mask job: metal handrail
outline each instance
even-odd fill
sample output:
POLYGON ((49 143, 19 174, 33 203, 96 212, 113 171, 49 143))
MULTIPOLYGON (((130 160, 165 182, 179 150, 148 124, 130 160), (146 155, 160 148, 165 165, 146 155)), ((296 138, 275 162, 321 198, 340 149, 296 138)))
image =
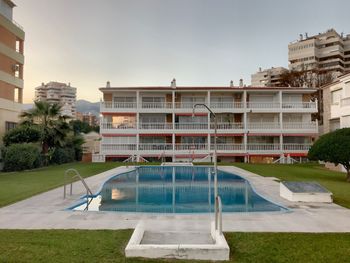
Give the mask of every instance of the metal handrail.
POLYGON ((72 180, 77 177, 81 181, 85 188, 87 192, 87 199, 89 195, 93 196, 92 192, 84 180, 76 169, 71 168, 67 170, 66 169, 64 176, 64 200, 66 197, 66 187, 68 183, 69 183, 67 179, 68 175, 70 172, 74 172, 75 174, 72 178, 71 176, 70 185, 70 195, 72 195, 73 188, 72 187, 74 181, 72 180))
POLYGON ((216 198, 215 207, 216 205, 215 218, 215 230, 218 230, 220 235, 222 235, 222 204, 220 196, 217 196, 216 198))

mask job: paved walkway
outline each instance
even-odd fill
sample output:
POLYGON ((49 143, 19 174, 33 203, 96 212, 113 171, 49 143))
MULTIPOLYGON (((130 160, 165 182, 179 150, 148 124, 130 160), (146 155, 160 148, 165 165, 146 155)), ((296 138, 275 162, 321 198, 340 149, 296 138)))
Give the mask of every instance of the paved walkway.
MULTIPOLYGON (((134 228, 141 218, 146 222, 147 228, 152 229, 173 231, 178 230, 183 231, 187 230, 196 231, 209 231, 211 216, 207 214, 193 214, 189 215, 177 214, 164 215, 159 214, 101 212, 67 211, 66 208, 75 204, 80 197, 86 193, 80 181, 73 184, 73 196, 63 200, 63 186, 0 209, 0 228, 5 229, 119 229, 134 228)), ((220 169, 237 174, 247 179, 259 194, 272 201, 290 208, 291 212, 224 213, 223 218, 224 231, 274 232, 350 232, 350 210, 346 209, 334 204, 299 203, 289 202, 279 197, 279 185, 275 178, 262 177, 238 168, 224 165, 220 169)), ((94 193, 100 189, 102 183, 113 175, 133 169, 133 167, 119 167, 85 179, 94 193)))

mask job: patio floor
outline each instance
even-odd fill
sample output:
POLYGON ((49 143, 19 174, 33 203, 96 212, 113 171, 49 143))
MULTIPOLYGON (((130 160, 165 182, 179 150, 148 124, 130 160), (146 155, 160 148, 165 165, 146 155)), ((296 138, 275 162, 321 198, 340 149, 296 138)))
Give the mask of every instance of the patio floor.
MULTIPOLYGON (((0 229, 121 229, 134 228, 141 219, 150 227, 159 230, 175 231, 179 230, 184 231, 188 230, 195 231, 209 231, 213 215, 203 214, 155 214, 115 212, 69 211, 64 209, 77 203, 80 196, 85 195, 85 190, 81 182, 75 182, 73 186, 73 195, 63 200, 63 186, 0 209, 0 229)), ((219 169, 239 175, 247 179, 259 194, 271 201, 275 202, 291 209, 291 212, 265 212, 243 213, 223 213, 223 231, 269 232, 350 232, 350 210, 334 204, 330 204, 290 202, 281 198, 279 194, 279 183, 272 177, 263 177, 232 166, 221 166, 219 169)), ((113 169, 91 177, 85 180, 95 194, 100 188, 102 183, 112 176, 134 168, 125 166, 113 169)))

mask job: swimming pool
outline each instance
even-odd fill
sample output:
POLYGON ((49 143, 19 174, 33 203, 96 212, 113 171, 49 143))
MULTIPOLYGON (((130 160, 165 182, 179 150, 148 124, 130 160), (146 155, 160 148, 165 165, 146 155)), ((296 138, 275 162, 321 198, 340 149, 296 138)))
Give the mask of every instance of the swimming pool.
MULTIPOLYGON (((113 177, 104 183, 100 192, 97 196, 89 199, 71 209, 75 210, 102 211, 135 212, 166 213, 206 213, 214 211, 214 175, 212 167, 166 166, 141 166, 132 171, 120 174, 113 177)), ((259 195, 253 190, 248 181, 234 174, 218 170, 218 192, 221 198, 223 207, 223 212, 248 212, 271 211, 282 211, 286 209, 265 199, 259 195)))

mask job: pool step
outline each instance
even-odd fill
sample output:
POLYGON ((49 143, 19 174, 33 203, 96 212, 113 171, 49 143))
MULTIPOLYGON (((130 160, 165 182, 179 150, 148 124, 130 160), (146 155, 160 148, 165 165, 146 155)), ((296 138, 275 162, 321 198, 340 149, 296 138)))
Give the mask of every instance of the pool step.
POLYGON ((201 260, 229 260, 229 247, 225 239, 224 235, 220 235, 219 232, 214 230, 213 224, 211 232, 203 231, 167 231, 151 230, 146 227, 145 226, 144 222, 140 222, 135 229, 125 250, 126 257, 164 258, 190 259, 201 260))

